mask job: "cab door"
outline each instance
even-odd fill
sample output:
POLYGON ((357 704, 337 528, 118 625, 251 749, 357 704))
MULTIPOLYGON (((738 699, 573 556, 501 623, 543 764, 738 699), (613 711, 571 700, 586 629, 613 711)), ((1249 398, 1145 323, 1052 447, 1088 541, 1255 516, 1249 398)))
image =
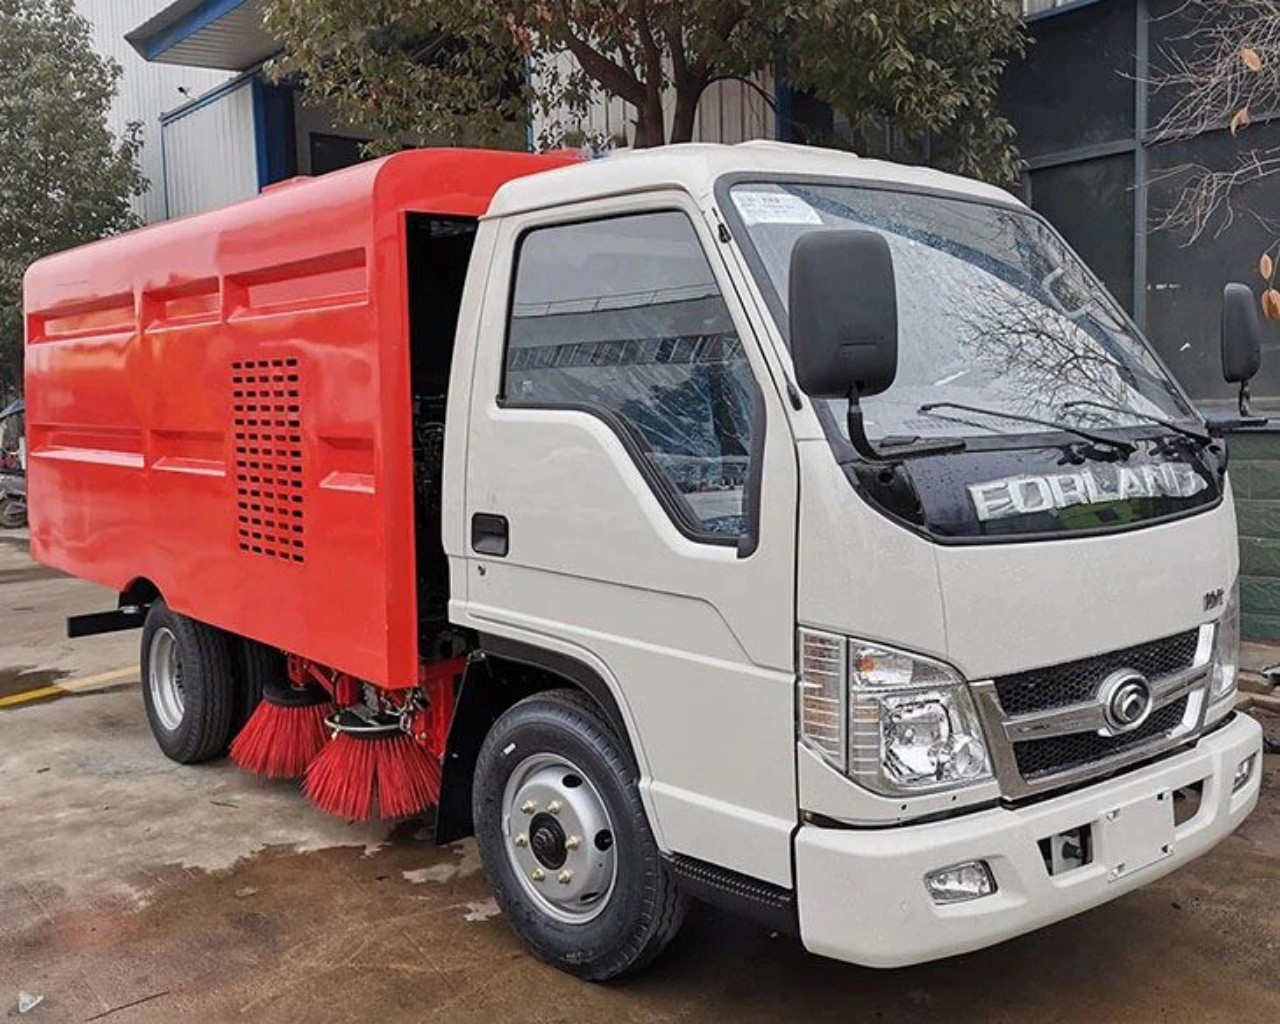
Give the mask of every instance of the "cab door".
POLYGON ((640 764, 642 793, 660 846, 784 886, 791 885, 790 835, 796 824, 794 748, 794 594, 797 469, 789 427, 760 348, 708 225, 692 201, 681 193, 647 195, 507 218, 497 226, 473 367, 464 507, 467 582, 461 619, 480 630, 569 658, 596 673, 614 693, 640 764))

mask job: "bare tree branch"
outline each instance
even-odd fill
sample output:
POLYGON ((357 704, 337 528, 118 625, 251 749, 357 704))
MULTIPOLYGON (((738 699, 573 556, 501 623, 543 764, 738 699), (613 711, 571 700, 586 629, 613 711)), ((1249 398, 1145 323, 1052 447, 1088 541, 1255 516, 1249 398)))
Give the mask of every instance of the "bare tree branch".
MULTIPOLYGON (((1164 18, 1180 26, 1153 57, 1150 84, 1152 95, 1168 105, 1147 140, 1157 145, 1187 141, 1211 132, 1228 130, 1246 146, 1251 125, 1274 119, 1280 112, 1280 0, 1187 0, 1164 18)), ((1263 212, 1241 204, 1241 191, 1280 173, 1280 149, 1243 148, 1231 166, 1210 166, 1198 163, 1184 163, 1164 171, 1152 180, 1161 183, 1176 183, 1177 193, 1169 206, 1159 214, 1154 228, 1176 231, 1189 246, 1207 235, 1218 237, 1244 215, 1252 216, 1274 233, 1278 224, 1263 212)))

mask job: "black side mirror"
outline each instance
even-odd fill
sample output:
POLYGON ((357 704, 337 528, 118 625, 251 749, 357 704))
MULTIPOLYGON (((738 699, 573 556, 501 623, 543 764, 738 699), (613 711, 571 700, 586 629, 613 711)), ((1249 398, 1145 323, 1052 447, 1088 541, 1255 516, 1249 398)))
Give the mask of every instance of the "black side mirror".
POLYGON ((1259 371, 1261 360, 1262 323, 1257 302, 1252 290, 1246 284, 1230 283, 1224 288, 1221 342, 1222 372, 1226 382, 1239 384, 1239 410, 1242 418, 1250 417, 1248 383, 1259 371))
POLYGON ((895 381, 898 362, 898 306, 893 258, 886 237, 871 230, 818 230, 802 236, 793 249, 790 266, 789 299, 791 352, 800 388, 813 399, 849 399, 847 418, 850 445, 865 460, 872 463, 895 463, 909 457, 963 449, 964 442, 921 443, 895 448, 892 457, 879 452, 866 435, 860 399, 886 391, 895 381))
POLYGON ((811 231, 795 244, 790 263, 790 341, 799 387, 813 398, 855 398, 880 393, 892 385, 897 371, 898 326, 896 284, 891 251, 883 235, 864 230, 811 231))

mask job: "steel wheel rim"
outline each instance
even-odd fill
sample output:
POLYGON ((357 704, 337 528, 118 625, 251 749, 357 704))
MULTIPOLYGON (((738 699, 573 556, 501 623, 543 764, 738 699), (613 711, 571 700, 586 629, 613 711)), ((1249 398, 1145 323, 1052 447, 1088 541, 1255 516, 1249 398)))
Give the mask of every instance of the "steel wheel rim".
POLYGON ((175 634, 167 627, 161 627, 154 634, 150 642, 148 681, 153 707, 160 723, 166 731, 176 731, 183 719, 185 707, 185 697, 182 676, 182 670, 175 634))
POLYGON ((550 917, 567 924, 584 924, 598 917, 607 906, 617 881, 617 851, 613 826, 607 807, 593 783, 576 765, 558 754, 540 753, 525 758, 512 773, 505 788, 502 806, 502 838, 510 866, 523 891, 550 917))

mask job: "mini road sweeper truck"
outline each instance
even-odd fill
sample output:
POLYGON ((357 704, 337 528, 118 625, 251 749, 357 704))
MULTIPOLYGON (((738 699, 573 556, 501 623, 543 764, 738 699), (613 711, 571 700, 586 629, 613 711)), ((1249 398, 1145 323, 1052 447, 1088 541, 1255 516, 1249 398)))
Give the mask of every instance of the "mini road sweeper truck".
MULTIPOLYGON (((1094 906, 1174 870, 1227 836, 1256 805, 1261 771, 1261 729, 1234 709, 1238 639, 1236 527, 1221 423, 1206 423, 1123 311, 1044 220, 1002 191, 956 177, 816 150, 768 144, 675 147, 596 160, 459 150, 407 152, 41 260, 25 278, 31 548, 41 562, 115 589, 119 607, 70 620, 73 635, 139 626, 145 710, 162 751, 186 765, 224 756, 263 776, 296 778, 319 808, 353 819, 433 813, 441 843, 473 834, 501 910, 537 954, 585 978, 609 979, 647 964, 675 934, 691 896, 717 902, 796 935, 809 950, 869 966, 902 966, 983 947, 1094 906)), ((1224 297, 1223 371, 1242 386, 1257 369, 1259 321, 1247 288, 1224 297)))

